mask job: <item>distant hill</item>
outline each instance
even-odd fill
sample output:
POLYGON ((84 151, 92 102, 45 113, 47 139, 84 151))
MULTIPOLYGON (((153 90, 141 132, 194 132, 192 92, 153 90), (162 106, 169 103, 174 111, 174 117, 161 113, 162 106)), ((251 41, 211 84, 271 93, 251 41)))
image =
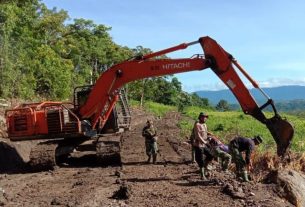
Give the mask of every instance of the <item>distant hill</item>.
MULTIPOLYGON (((262 88, 275 102, 277 104, 286 105, 293 104, 297 103, 298 107, 296 108, 305 108, 305 86, 299 86, 296 85, 292 86, 285 86, 270 88, 262 88)), ((238 101, 229 89, 225 90, 213 91, 198 91, 194 93, 198 94, 198 95, 203 98, 207 98, 211 104, 215 105, 216 104, 222 99, 227 101, 230 104, 238 104, 238 101)), ((256 89, 250 89, 251 94, 252 94, 259 104, 265 103, 266 102, 266 98, 262 95, 260 91, 256 89)))

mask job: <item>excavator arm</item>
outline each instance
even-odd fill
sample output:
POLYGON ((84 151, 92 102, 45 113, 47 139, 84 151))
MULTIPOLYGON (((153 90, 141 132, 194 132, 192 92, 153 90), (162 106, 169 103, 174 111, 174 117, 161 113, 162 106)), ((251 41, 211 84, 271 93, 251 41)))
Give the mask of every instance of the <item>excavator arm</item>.
POLYGON ((227 53, 216 41, 208 37, 204 37, 199 39, 199 41, 204 51, 206 58, 212 62, 211 68, 220 79, 225 83, 235 96, 239 102, 245 114, 249 114, 262 123, 266 125, 273 137, 276 142, 277 146, 277 154, 282 157, 286 152, 291 143, 294 133, 294 129, 292 125, 287 121, 282 119, 280 115, 278 114, 272 99, 267 95, 234 58, 231 54, 227 53), (259 107, 255 100, 238 75, 234 68, 234 66, 252 83, 253 87, 258 89, 266 98, 267 102, 259 107), (263 112, 263 109, 271 104, 274 113, 274 117, 268 119, 263 112))
POLYGON ((291 142, 293 136, 294 130, 291 124, 287 121, 282 119, 276 110, 272 100, 260 89, 258 85, 245 71, 232 56, 228 53, 214 40, 207 36, 201 38, 197 41, 181 44, 164 50, 128 60, 114 66, 110 68, 100 76, 93 88, 85 104, 79 110, 80 118, 90 120, 92 128, 96 128, 98 123, 100 128, 105 124, 118 98, 119 88, 125 84, 132 81, 145 78, 206 69, 211 68, 220 79, 225 83, 235 96, 239 102, 244 113, 252 116, 259 121, 267 126, 277 144, 277 151, 278 155, 284 155, 291 142), (174 59, 154 59, 154 58, 177 50, 186 49, 188 46, 199 43, 202 47, 204 52, 204 56, 197 55, 192 58, 174 59), (250 82, 266 96, 268 100, 265 104, 260 107, 252 96, 235 70, 234 66, 238 68, 250 82), (268 120, 262 111, 267 105, 271 105, 275 113, 273 117, 268 120))

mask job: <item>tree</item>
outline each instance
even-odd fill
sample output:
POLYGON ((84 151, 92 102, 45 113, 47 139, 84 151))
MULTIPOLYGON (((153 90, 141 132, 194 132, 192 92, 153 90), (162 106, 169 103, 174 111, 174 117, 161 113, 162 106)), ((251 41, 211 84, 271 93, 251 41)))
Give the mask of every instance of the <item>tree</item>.
POLYGON ((227 101, 222 99, 223 100, 220 100, 216 106, 216 109, 220 111, 226 111, 230 110, 230 107, 227 101))
POLYGON ((179 112, 183 112, 186 106, 188 106, 192 105, 191 98, 189 94, 185 92, 181 92, 178 98, 178 102, 177 107, 178 105, 178 110, 179 112))
POLYGON ((178 79, 177 77, 173 77, 171 81, 171 83, 175 89, 179 92, 182 92, 182 88, 181 83, 178 79))
POLYGON ((38 16, 37 11, 41 5, 37 0, 29 1, 16 1, 18 0, 0 4, 0 25, 1 23, 0 32, 0 73, 1 77, 0 88, 0 96, 7 97, 28 97, 34 94, 31 86, 35 85, 35 79, 33 76, 32 69, 28 65, 32 59, 29 55, 32 53, 32 44, 34 43, 33 32, 32 28, 35 23, 35 20, 38 16))
POLYGON ((194 93, 192 93, 191 96, 191 105, 195 106, 206 107, 210 107, 209 100, 206 98, 199 97, 198 94, 194 93))
MULTIPOLYGON (((109 33, 112 28, 101 24, 95 24, 93 21, 84 19, 75 19, 72 23, 68 24, 69 15, 65 10, 49 9, 39 0, 11 0, 0 3, 0 97, 30 99, 37 98, 50 99, 48 98, 61 100, 69 98, 73 89, 77 86, 94 84, 103 72, 115 64, 119 63, 132 57, 142 56, 153 51, 140 45, 133 49, 118 45, 113 41, 109 33)), ((208 101, 197 96, 188 94, 182 91, 181 84, 177 78, 172 76, 163 76, 161 77, 152 77, 130 83, 126 87, 129 93, 129 97, 139 100, 142 105, 145 100, 150 100, 165 104, 178 106, 182 109, 186 105, 197 105, 201 106, 208 105, 208 101)), ((167 57, 163 55, 153 59, 166 59, 167 57)))

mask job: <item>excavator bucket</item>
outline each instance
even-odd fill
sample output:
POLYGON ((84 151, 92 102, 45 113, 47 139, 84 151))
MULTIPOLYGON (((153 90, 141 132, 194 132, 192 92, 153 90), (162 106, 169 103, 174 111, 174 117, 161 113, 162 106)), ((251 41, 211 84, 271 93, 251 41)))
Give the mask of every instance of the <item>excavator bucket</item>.
POLYGON ((275 115, 275 116, 267 120, 266 125, 271 133, 273 137, 276 142, 277 146, 277 152, 278 156, 284 156, 291 143, 294 133, 294 129, 292 125, 287 120, 283 120, 279 115, 275 115))

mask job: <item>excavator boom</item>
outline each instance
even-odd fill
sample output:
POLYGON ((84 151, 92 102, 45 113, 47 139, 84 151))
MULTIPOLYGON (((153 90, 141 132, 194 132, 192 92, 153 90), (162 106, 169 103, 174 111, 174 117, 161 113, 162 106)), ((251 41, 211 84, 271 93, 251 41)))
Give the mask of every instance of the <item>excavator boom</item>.
MULTIPOLYGON (((263 108, 258 106, 255 100, 235 70, 234 66, 238 68, 253 85, 255 88, 259 88, 258 84, 253 80, 231 55, 227 52, 214 40, 207 36, 201 38, 197 41, 181 44, 176 46, 127 61, 114 66, 101 75, 93 88, 91 93, 85 105, 80 110, 80 114, 84 120, 86 118, 91 118, 93 127, 95 127, 99 119, 107 120, 107 113, 103 113, 105 106, 112 106, 111 101, 116 94, 116 90, 125 84, 132 81, 144 78, 187 72, 195 70, 202 70, 210 67, 220 79, 225 83, 235 96, 239 102, 245 114, 249 114, 259 121, 266 125, 277 143, 277 151, 279 155, 285 154, 286 150, 289 146, 293 136, 294 131, 292 125, 287 121, 282 119, 276 111, 272 101, 269 97, 266 105, 271 104, 275 112, 275 116, 271 119, 267 119, 262 110, 263 108), (202 47, 204 52, 204 57, 198 56, 194 58, 176 59, 152 59, 154 58, 177 50, 184 49, 191 45, 199 43, 202 47)), ((108 112, 113 109, 109 107, 108 112)))

